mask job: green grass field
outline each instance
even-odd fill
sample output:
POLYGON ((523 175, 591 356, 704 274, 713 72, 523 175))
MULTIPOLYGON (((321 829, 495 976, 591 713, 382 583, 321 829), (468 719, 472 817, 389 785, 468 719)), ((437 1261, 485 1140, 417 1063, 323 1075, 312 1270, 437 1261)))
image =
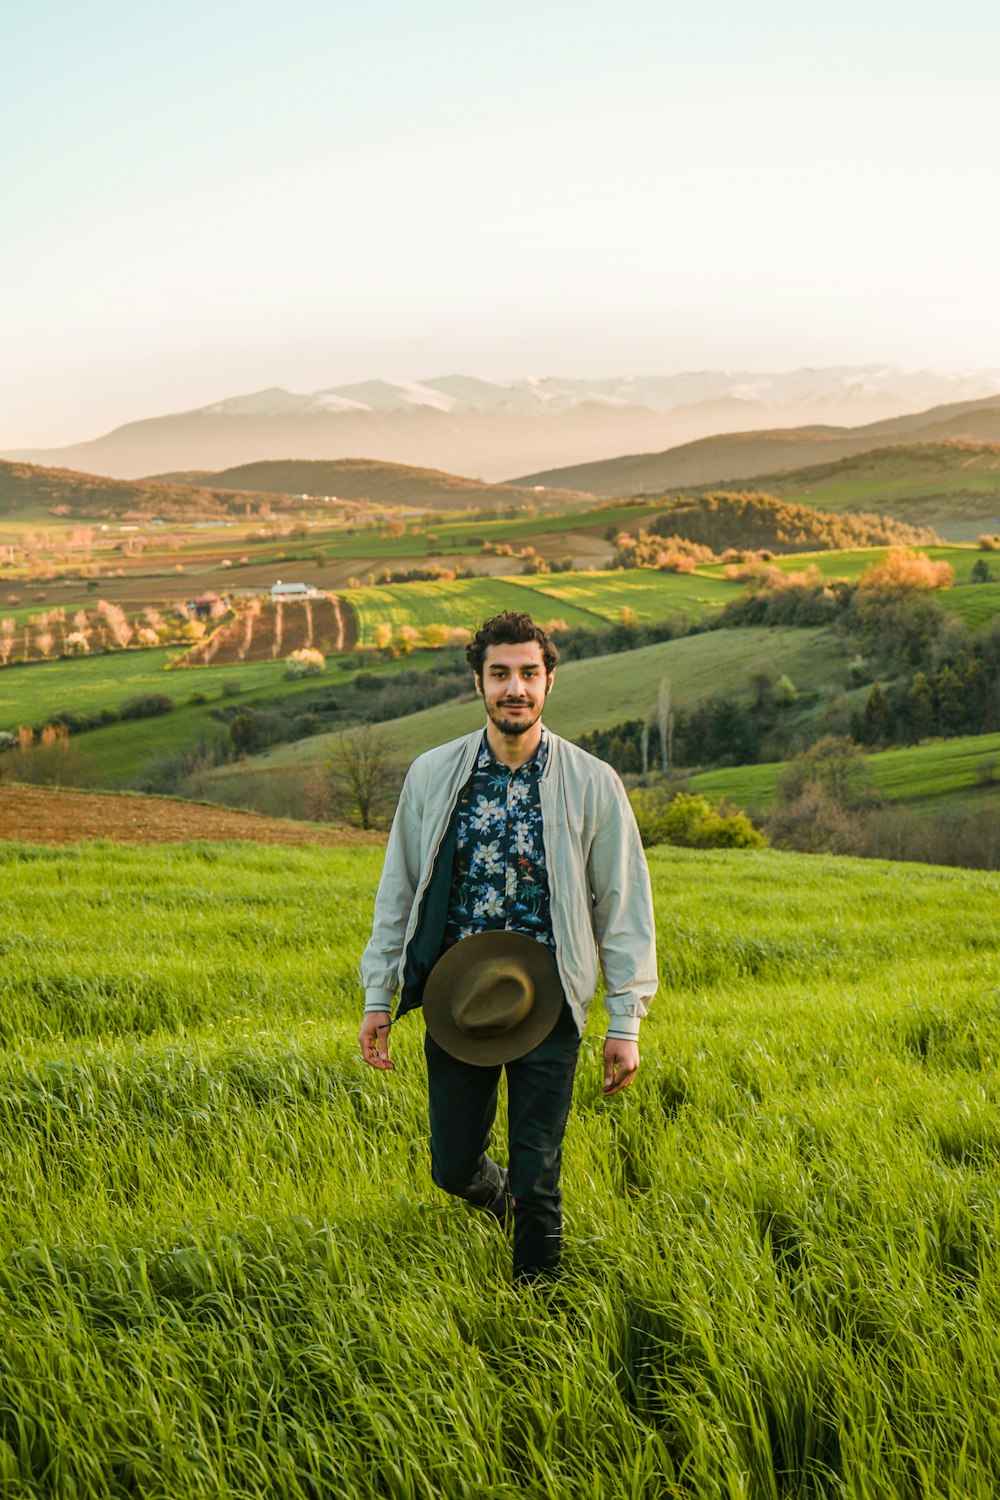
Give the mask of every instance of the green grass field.
POLYGON ((719 607, 739 592, 739 586, 717 578, 633 570, 625 571, 467 579, 365 587, 349 590, 344 596, 357 613, 360 645, 374 645, 376 627, 382 623, 419 628, 429 624, 470 627, 473 623, 505 609, 527 609, 538 621, 562 620, 569 626, 593 629, 617 621, 623 608, 631 609, 642 622, 661 620, 674 613, 686 613, 695 618, 719 607))
POLYGON ((981 630, 1000 614, 1000 577, 997 582, 974 584, 956 585, 935 595, 943 608, 960 616, 971 630, 981 630))
MULTIPOLYGON (((1000 733, 940 740, 917 746, 877 752, 869 756, 868 765, 877 788, 887 797, 915 806, 940 804, 941 799, 967 801, 997 800, 1000 789, 985 789, 977 784, 978 768, 989 758, 1000 758, 1000 733)), ((776 783, 785 763, 768 763, 702 773, 692 778, 694 789, 713 799, 722 798, 761 815, 767 811, 773 800, 776 783)))
POLYGON ((0 1464, 4 1494, 79 1500, 317 1500, 321 1497, 466 1500, 645 1500, 654 1497, 994 1500, 1000 1486, 997 1216, 1000 1203, 997 875, 776 854, 651 852, 662 970, 635 1088, 614 1102, 600 1096, 600 1015, 585 1036, 566 1148, 567 1272, 558 1298, 513 1290, 502 1233, 431 1187, 426 1159, 425 1089, 419 1017, 393 1032, 394 1074, 374 1075, 356 1057, 358 951, 366 938, 381 853, 205 845, 150 851, 101 845, 58 851, 0 844, 4 880, 0 1132, 5 1197, 0 1264, 0 1464))
POLYGON ((205 739, 224 738, 227 730, 212 715, 223 704, 232 708, 248 705, 266 708, 270 699, 292 699, 351 682, 360 669, 391 677, 398 672, 430 666, 438 654, 422 650, 407 658, 348 668, 349 656, 329 663, 326 676, 291 681, 286 678, 284 661, 231 664, 217 667, 166 669, 184 653, 174 650, 146 650, 12 668, 0 673, 0 728, 40 724, 61 711, 90 712, 105 707, 115 707, 140 694, 164 693, 173 698, 176 708, 165 715, 121 722, 70 737, 70 749, 91 785, 115 787, 135 785, 135 778, 153 757, 187 748, 205 739), (190 704, 191 694, 205 694, 206 704, 190 704))
MULTIPOLYGON (((825 578, 854 580, 863 572, 886 557, 890 549, 885 547, 875 547, 848 550, 822 551, 789 554, 775 557, 770 564, 786 573, 804 571, 813 565, 825 578)), ((939 546, 922 546, 914 550, 934 560, 947 561, 954 569, 956 584, 966 580, 972 567, 979 558, 985 556, 989 562, 991 554, 985 554, 973 545, 943 545, 939 546)), ((708 575, 721 577, 725 568, 720 564, 710 564, 703 571, 708 575)))

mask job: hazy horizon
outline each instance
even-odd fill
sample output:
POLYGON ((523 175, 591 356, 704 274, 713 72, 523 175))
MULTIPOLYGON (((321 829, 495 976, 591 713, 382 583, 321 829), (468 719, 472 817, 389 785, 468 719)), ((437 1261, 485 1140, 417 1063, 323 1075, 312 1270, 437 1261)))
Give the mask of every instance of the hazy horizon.
POLYGON ((848 0, 832 15, 773 0, 749 11, 730 0, 682 17, 651 1, 507 6, 502 16, 479 14, 453 0, 376 0, 363 12, 306 0, 294 11, 263 3, 139 12, 115 0, 82 10, 42 0, 7 22, 13 67, 0 109, 17 147, 0 169, 7 221, 0 244, 7 296, 0 339, 0 449, 67 446, 141 418, 188 410, 274 385, 300 393, 375 378, 419 380, 454 371, 499 380, 530 372, 577 378, 739 368, 758 371, 873 364, 974 371, 1000 367, 1000 307, 993 268, 1000 216, 986 157, 1000 118, 992 66, 1000 39, 1000 13, 982 0, 957 0, 944 21, 937 5, 889 1, 876 12, 848 0))

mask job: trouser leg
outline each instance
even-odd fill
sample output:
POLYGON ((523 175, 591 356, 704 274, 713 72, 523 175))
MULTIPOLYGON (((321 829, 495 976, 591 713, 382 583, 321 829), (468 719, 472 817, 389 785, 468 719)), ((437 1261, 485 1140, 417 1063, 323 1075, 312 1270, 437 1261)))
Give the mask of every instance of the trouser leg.
POLYGON ((549 1036, 533 1051, 507 1065, 509 1129, 509 1183, 514 1215, 514 1278, 526 1281, 558 1273, 563 1243, 560 1181, 562 1145, 570 1106, 580 1038, 567 1005, 549 1036))
POLYGON ((487 1153, 497 1107, 500 1066, 482 1067, 460 1061, 443 1050, 427 1032, 425 1039, 428 1079, 432 1179, 439 1188, 493 1214, 501 1223, 507 1220, 507 1174, 487 1153))

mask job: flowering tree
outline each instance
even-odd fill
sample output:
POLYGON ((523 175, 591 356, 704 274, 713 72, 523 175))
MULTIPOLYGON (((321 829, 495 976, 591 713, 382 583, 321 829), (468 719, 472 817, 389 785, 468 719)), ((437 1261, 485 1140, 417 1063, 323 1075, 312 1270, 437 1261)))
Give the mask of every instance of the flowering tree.
POLYGON ((910 548, 892 548, 884 559, 865 570, 858 579, 858 587, 861 592, 891 594, 927 591, 950 587, 954 576, 952 567, 945 561, 934 561, 924 553, 918 553, 910 548))
POLYGON ((326 663, 325 658, 321 652, 313 648, 306 648, 295 649, 286 659, 285 666, 285 676, 291 678, 299 678, 321 674, 325 671, 326 663))

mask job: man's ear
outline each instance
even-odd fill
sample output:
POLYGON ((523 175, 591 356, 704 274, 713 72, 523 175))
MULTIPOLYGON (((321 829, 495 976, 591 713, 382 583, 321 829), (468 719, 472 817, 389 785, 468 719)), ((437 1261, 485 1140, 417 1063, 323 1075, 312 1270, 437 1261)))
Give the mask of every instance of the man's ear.
POLYGON ((554 682, 555 668, 553 668, 551 672, 548 673, 546 681, 546 696, 551 690, 554 682))
POLYGON ((477 695, 483 696, 483 689, 482 680, 479 674, 474 673, 474 682, 477 695))

